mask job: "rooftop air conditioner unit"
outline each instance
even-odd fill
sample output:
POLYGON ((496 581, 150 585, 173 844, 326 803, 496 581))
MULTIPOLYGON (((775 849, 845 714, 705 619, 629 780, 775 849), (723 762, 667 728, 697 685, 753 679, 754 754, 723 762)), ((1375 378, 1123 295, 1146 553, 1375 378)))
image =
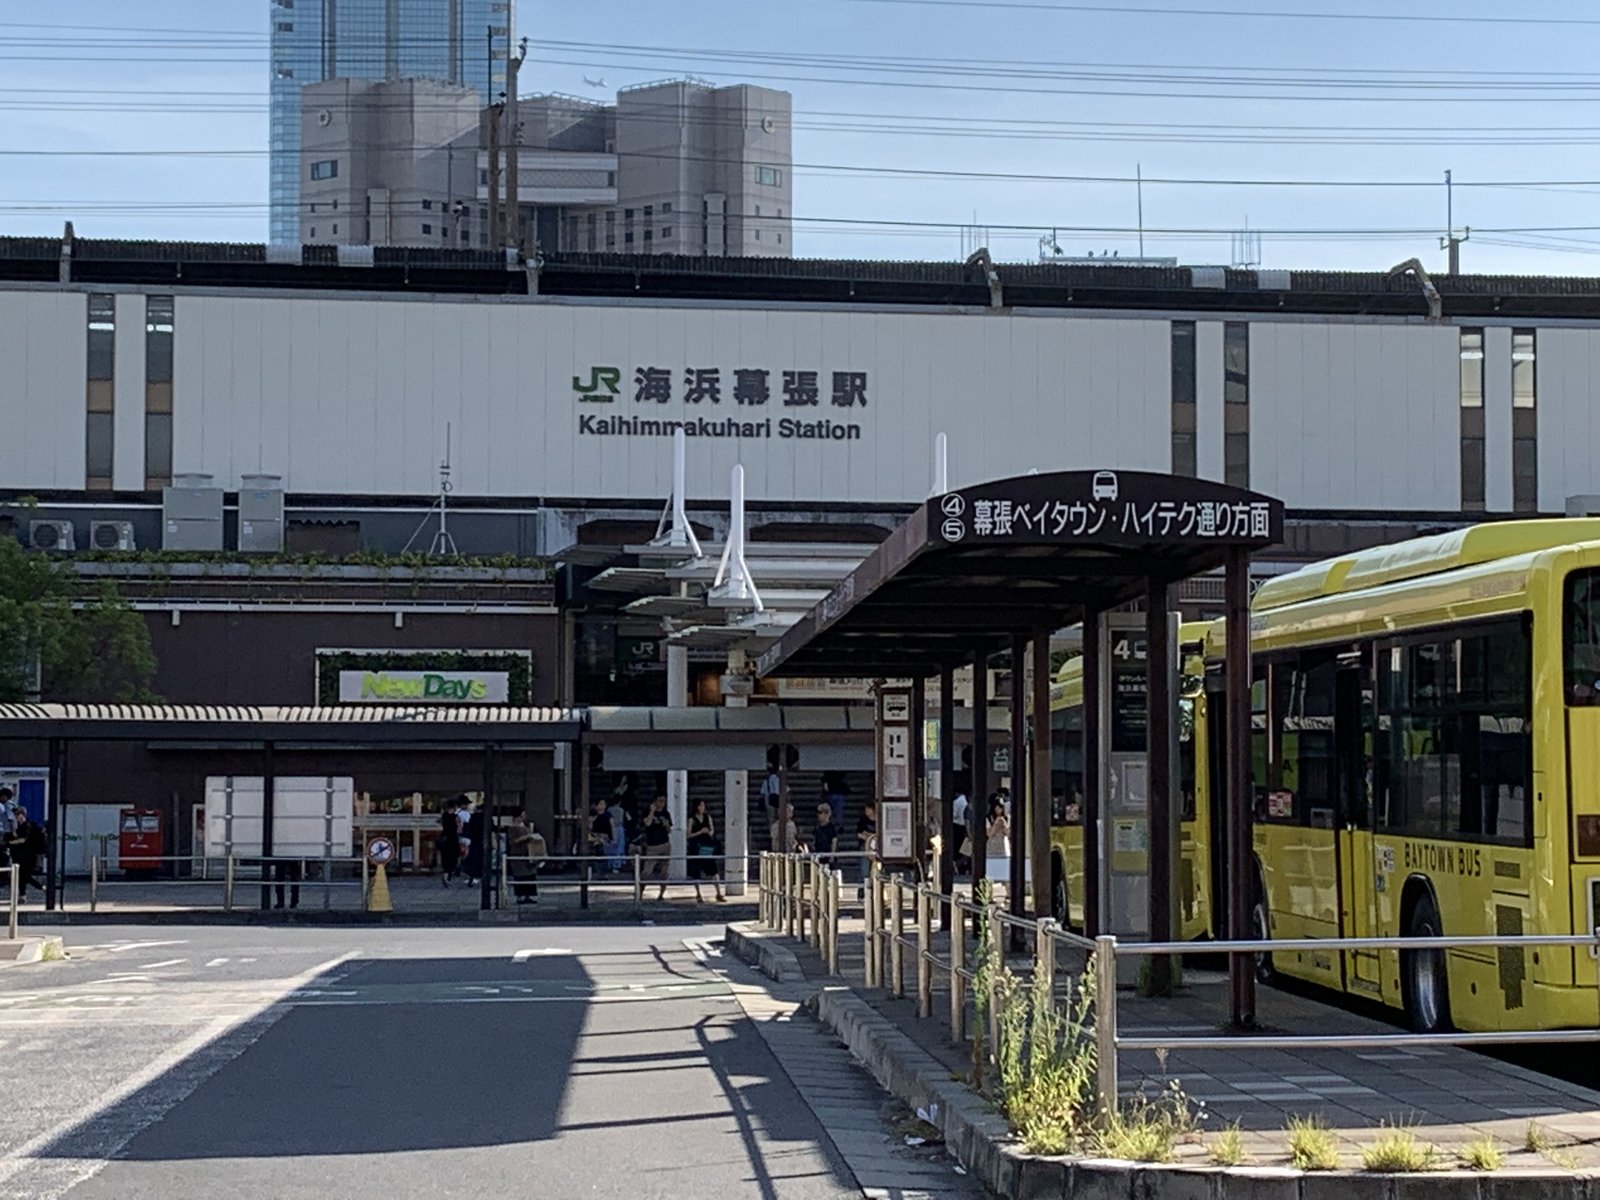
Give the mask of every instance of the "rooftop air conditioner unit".
POLYGON ((137 548, 133 523, 128 521, 112 521, 100 520, 90 522, 90 541, 92 549, 99 551, 132 551, 137 548))
POLYGON ((29 533, 30 542, 33 547, 40 550, 70 552, 75 550, 74 528, 72 522, 63 520, 35 520, 30 522, 29 533))

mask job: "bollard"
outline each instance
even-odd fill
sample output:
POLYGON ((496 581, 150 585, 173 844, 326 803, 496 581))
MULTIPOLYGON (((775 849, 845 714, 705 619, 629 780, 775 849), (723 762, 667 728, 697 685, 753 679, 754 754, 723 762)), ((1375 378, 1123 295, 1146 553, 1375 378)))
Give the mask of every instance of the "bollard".
POLYGON ((1000 1015, 998 1009, 1000 975, 1004 968, 1004 941, 1006 934, 1002 905, 992 904, 984 915, 988 937, 989 953, 987 989, 988 1039, 989 1055, 998 1062, 1000 1033, 1000 1015))
POLYGON ((843 870, 831 870, 829 874, 829 902, 831 910, 831 934, 829 946, 828 962, 829 974, 838 975, 839 967, 840 896, 843 889, 844 879, 843 870))
POLYGON ((1117 1051, 1116 974, 1116 938, 1110 934, 1096 937, 1095 966, 1095 1030, 1097 1050, 1097 1094, 1102 1111, 1108 1115, 1118 1112, 1119 1089, 1117 1051))
POLYGON ((581 865, 579 892, 580 909, 588 910, 590 899, 590 884, 592 876, 592 863, 586 860, 581 865))
POLYGON ((499 906, 504 907, 507 902, 507 898, 511 896, 509 880, 509 854, 503 848, 499 856, 499 906))
MULTIPOLYGON (((371 912, 370 895, 371 891, 370 880, 370 862, 368 854, 362 853, 361 858, 362 907, 364 912, 371 912)), ((232 871, 233 865, 230 857, 229 864, 229 896, 228 907, 231 911, 232 871)))
POLYGON ((953 901, 951 905, 950 940, 951 977, 950 982, 950 1007, 949 1016, 952 1041, 959 1044, 966 1040, 965 1012, 967 980, 962 976, 966 966, 965 921, 964 911, 953 901))
POLYGON ((869 867, 864 896, 864 968, 867 988, 877 988, 883 984, 879 958, 879 946, 877 934, 879 919, 878 905, 879 891, 878 883, 879 871, 877 862, 872 862, 869 867))
POLYGON ((801 860, 801 939, 816 948, 818 944, 817 896, 816 875, 817 865, 815 859, 808 858, 801 860))
POLYGON ((784 932, 793 938, 800 925, 800 901, 798 901, 797 891, 800 884, 800 868, 794 858, 794 854, 784 854, 784 932))
MULTIPOLYGON (((89 884, 89 911, 94 914, 97 910, 99 865, 100 861, 99 856, 92 856, 91 861, 91 874, 89 884)), ((17 884, 15 873, 15 864, 13 864, 13 874, 11 880, 11 887, 14 893, 17 884)))
POLYGON ((1055 979, 1055 942, 1053 934, 1058 924, 1051 918, 1040 918, 1036 923, 1034 978, 1036 986, 1041 986, 1047 995, 1054 997, 1055 979))
POLYGON ((632 857, 634 888, 634 901, 636 905, 643 905, 644 893, 642 871, 642 857, 636 852, 632 857))
MULTIPOLYGON (((235 873, 235 859, 231 853, 227 856, 225 868, 224 912, 233 912, 235 873)), ((365 864, 365 858, 363 854, 363 863, 365 864)), ((362 881, 365 885, 365 876, 362 881)), ((362 895, 365 896, 365 888, 362 895)))
POLYGON ((771 924, 769 907, 768 874, 767 852, 760 852, 758 859, 757 884, 758 888, 758 920, 764 928, 770 928, 771 924))
POLYGON ((903 883, 901 874, 897 873, 890 880, 890 954, 891 970, 890 993, 896 998, 901 998, 905 995, 904 950, 903 936, 904 931, 903 883))
POLYGON ((18 915, 19 899, 19 886, 22 882, 19 865, 13 862, 9 866, 8 935, 10 940, 17 941, 19 934, 19 919, 18 915))
POLYGON ((916 891, 917 943, 917 1011, 919 1018, 931 1018, 933 1005, 932 988, 933 980, 932 941, 932 907, 930 903, 928 888, 919 886, 916 891))

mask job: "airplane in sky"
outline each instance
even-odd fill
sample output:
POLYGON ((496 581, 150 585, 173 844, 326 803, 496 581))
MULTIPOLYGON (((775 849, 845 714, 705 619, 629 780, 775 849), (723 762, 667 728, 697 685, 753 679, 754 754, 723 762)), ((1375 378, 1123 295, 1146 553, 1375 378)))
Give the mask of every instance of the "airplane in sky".
POLYGON ((591 78, 584 74, 583 79, 584 84, 590 87, 602 89, 607 86, 604 78, 591 78))

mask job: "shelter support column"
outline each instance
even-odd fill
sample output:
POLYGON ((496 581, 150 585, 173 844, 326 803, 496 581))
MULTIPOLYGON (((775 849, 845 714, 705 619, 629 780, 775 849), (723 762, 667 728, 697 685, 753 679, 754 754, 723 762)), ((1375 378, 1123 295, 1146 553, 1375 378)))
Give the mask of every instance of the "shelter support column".
MULTIPOLYGON (((1250 717, 1251 665, 1249 638, 1249 553, 1243 547, 1230 550, 1226 566, 1225 595, 1225 737, 1227 858, 1228 938, 1241 939, 1247 936, 1254 872, 1252 846, 1251 745, 1250 717)), ((1256 1003, 1253 955, 1235 954, 1229 957, 1231 1021, 1235 1028, 1254 1028, 1256 1003)))
MULTIPOLYGON (((1027 914, 1027 887, 1030 821, 1028 814, 1026 738, 1027 719, 1026 663, 1029 641, 1025 636, 1017 635, 1011 641, 1010 735, 1009 773, 1011 802, 1010 833, 1011 837, 1008 890, 1008 907, 1012 915, 1024 919, 1027 914)), ((1024 930, 1019 924, 1011 927, 1011 949, 1019 952, 1024 949, 1024 930)))
MULTIPOLYGON (((1155 942, 1171 942, 1173 935, 1173 881, 1172 738, 1175 698, 1172 693, 1172 642, 1170 614, 1170 588, 1166 583, 1152 580, 1146 595, 1146 651, 1148 718, 1148 872, 1149 938, 1155 942)), ((1156 956, 1149 961, 1149 987, 1154 995, 1169 994, 1172 982, 1172 959, 1167 956, 1156 956)))
MULTIPOLYGON (((686 770, 669 770, 667 774, 667 794, 671 831, 669 844, 671 863, 669 874, 671 878, 683 878, 686 874, 686 857, 687 797, 688 774, 686 770)), ((688 707, 688 647, 669 644, 667 652, 667 704, 669 708, 688 707)), ((653 801, 654 797, 643 797, 646 803, 653 801)))
MULTIPOLYGON (((1050 834, 1053 811, 1053 785, 1050 698, 1050 629, 1035 633, 1031 643, 1030 761, 1027 816, 1033 888, 1033 913, 1036 919, 1053 916, 1053 881, 1051 873, 1050 834)), ((1058 917, 1064 924, 1067 915, 1063 913, 1058 917)))
POLYGON ((989 781, 988 697, 988 652, 981 649, 974 655, 972 693, 973 726, 968 819, 969 838, 972 846, 972 881, 974 890, 987 873, 986 859, 989 781))
MULTIPOLYGON (((52 738, 48 744, 48 786, 44 819, 44 832, 46 836, 46 910, 56 910, 58 903, 58 887, 62 879, 57 871, 58 857, 64 861, 66 830, 64 807, 64 783, 66 771, 66 745, 59 739, 52 738)), ((19 886, 26 887, 26 881, 19 879, 19 886)))
POLYGON ((1103 928, 1100 900, 1102 889, 1100 850, 1101 845, 1102 741, 1101 696, 1102 660, 1101 635, 1102 615, 1098 609, 1085 609, 1082 630, 1082 667, 1083 725, 1081 750, 1082 766, 1082 795, 1081 810, 1082 828, 1084 934, 1097 937, 1103 928))
POLYGON ((481 850, 480 909, 486 911, 493 907, 495 882, 499 877, 496 860, 500 852, 497 822, 495 818, 495 786, 497 773, 496 748, 493 743, 486 743, 483 748, 482 787, 483 792, 482 813, 482 835, 484 843, 481 850))
POLYGON ((264 912, 271 908, 271 892, 269 881, 272 871, 270 861, 274 854, 275 798, 275 746, 269 741, 263 746, 262 762, 263 787, 261 853, 261 884, 260 907, 264 912))
MULTIPOLYGON (((748 770, 727 770, 725 774, 723 829, 723 850, 727 858, 723 867, 729 896, 742 896, 746 893, 749 849, 749 799, 748 770)), ((731 681, 745 678, 746 656, 742 649, 729 650, 727 674, 731 681)), ((748 707, 748 697, 730 688, 725 695, 725 706, 731 708, 748 707)))
POLYGON ((926 721, 926 679, 919 673, 911 680, 911 713, 909 750, 911 791, 914 826, 914 850, 919 871, 927 873, 933 870, 929 809, 930 799, 926 785, 926 772, 924 734, 926 721))
MULTIPOLYGON (((945 661, 940 672, 939 726, 940 782, 941 799, 940 824, 942 845, 940 879, 941 891, 947 896, 952 893, 955 874, 956 847, 953 814, 953 801, 957 793, 955 777, 957 759, 955 738, 954 665, 945 661)), ((941 918, 944 930, 952 928, 951 907, 947 903, 941 906, 941 918)))

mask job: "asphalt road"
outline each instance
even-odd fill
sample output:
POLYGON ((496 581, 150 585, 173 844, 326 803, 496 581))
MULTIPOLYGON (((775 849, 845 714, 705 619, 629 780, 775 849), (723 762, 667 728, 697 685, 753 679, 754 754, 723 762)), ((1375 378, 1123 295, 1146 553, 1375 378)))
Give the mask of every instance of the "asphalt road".
POLYGON ((974 1196, 941 1155, 904 1150, 892 1104, 818 1027, 708 943, 717 927, 586 927, 529 929, 275 928, 209 926, 65 929, 71 961, 0 970, 0 1197, 183 1200, 189 1197, 349 1197, 531 1195, 543 1197, 700 1197, 817 1200, 878 1195, 974 1196))

